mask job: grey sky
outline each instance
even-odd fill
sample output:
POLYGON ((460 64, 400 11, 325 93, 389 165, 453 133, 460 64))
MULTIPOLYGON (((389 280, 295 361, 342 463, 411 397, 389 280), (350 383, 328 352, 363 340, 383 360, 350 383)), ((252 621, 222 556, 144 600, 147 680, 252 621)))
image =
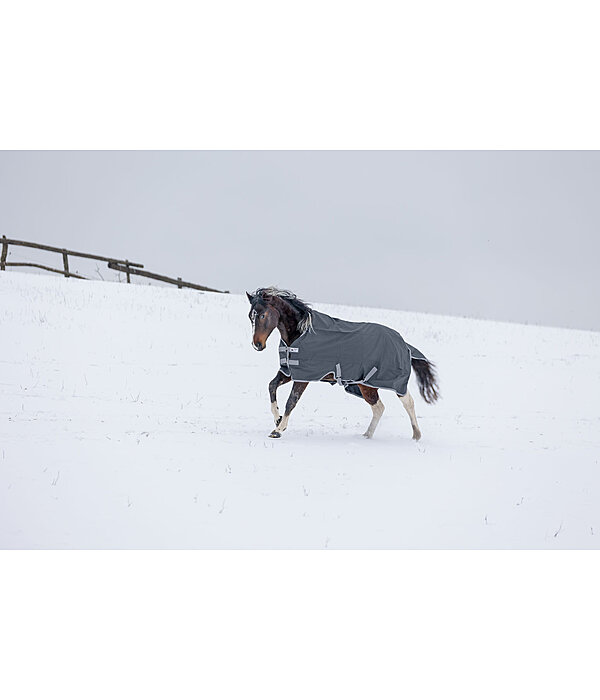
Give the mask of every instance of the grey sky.
MULTIPOLYGON (((0 152, 0 234, 140 261, 150 270, 237 292, 270 284, 288 287, 307 299, 600 330, 598 257, 600 250, 600 152, 405 151, 135 152, 0 152)), ((14 252, 14 259, 26 259, 25 251, 14 252)))

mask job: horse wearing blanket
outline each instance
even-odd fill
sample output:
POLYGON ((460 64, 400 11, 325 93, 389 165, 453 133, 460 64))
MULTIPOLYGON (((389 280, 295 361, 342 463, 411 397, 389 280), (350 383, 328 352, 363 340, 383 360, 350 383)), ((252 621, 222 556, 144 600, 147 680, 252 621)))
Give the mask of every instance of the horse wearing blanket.
POLYGON ((287 427, 290 415, 310 381, 322 381, 343 386, 348 393, 364 398, 372 408, 373 418, 364 435, 371 439, 385 408, 378 395, 378 389, 389 389, 397 394, 408 413, 413 430, 413 439, 419 440, 421 435, 408 385, 411 369, 415 371, 421 395, 427 403, 434 403, 440 396, 433 364, 418 350, 405 342, 398 332, 380 324, 347 322, 314 310, 291 292, 268 286, 247 294, 251 307, 249 315, 253 330, 253 347, 258 351, 262 351, 271 332, 277 327, 281 336, 279 349, 280 369, 268 386, 275 426, 269 437, 278 438, 287 427), (292 380, 293 386, 282 417, 276 400, 277 388, 292 380))

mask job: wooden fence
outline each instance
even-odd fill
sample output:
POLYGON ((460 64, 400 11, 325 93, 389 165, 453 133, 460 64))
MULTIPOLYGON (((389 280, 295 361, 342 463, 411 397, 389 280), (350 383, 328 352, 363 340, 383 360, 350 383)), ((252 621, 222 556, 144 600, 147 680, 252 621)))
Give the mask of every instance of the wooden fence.
POLYGON ((172 278, 147 271, 142 264, 125 260, 79 252, 31 242, 15 240, 2 236, 1 240, 2 246, 0 257, 0 270, 4 271, 8 267, 31 267, 40 269, 70 277, 84 280, 89 278, 71 272, 69 268, 69 257, 76 257, 106 262, 110 269, 125 273, 127 283, 131 283, 131 275, 137 275, 175 285, 179 288, 188 288, 205 291, 224 293, 228 292, 189 282, 184 281, 180 278, 172 278), (7 262, 8 245, 18 246, 58 253, 62 255, 63 269, 59 269, 36 263, 24 262, 7 262))

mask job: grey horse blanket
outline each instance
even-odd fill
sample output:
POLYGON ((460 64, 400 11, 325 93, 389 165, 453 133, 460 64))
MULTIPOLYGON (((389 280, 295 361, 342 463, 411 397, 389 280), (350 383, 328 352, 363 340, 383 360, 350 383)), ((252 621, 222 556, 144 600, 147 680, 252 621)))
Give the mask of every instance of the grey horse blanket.
POLYGON ((312 324, 302 335, 289 346, 282 339, 279 347, 280 371, 295 381, 319 381, 331 372, 336 381, 350 393, 361 396, 357 384, 361 383, 379 389, 389 389, 404 397, 411 371, 411 358, 426 359, 420 351, 406 343, 398 332, 381 324, 349 322, 312 310, 312 324))

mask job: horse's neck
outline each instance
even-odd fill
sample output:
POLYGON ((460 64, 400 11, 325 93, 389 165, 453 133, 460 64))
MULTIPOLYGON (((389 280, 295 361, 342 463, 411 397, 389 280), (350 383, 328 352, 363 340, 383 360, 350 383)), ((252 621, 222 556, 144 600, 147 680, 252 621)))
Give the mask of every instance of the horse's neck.
POLYGON ((283 299, 278 298, 276 302, 276 307, 280 315, 280 319, 277 327, 285 343, 289 345, 295 341, 301 334, 298 328, 301 316, 299 312, 283 299))

